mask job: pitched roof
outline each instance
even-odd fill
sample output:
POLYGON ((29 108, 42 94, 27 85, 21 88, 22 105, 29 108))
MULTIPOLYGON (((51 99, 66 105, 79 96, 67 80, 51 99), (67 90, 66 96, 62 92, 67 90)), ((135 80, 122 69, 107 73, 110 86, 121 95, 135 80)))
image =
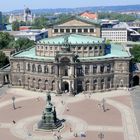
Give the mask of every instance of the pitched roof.
POLYGON ((96 13, 93 13, 91 12, 87 11, 80 14, 81 17, 92 19, 95 20, 99 17, 98 16, 96 13))

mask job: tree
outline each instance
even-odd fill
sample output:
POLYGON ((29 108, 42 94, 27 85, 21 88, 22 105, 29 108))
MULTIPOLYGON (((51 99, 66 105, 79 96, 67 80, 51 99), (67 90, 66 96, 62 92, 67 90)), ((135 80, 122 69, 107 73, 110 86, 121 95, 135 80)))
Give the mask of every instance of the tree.
POLYGON ((136 62, 140 62, 140 45, 135 45, 134 47, 130 49, 131 54, 134 56, 133 61, 136 62))
POLYGON ((46 28, 47 22, 48 21, 46 17, 44 16, 40 16, 42 17, 39 17, 35 19, 33 24, 33 28, 37 28, 41 29, 42 28, 46 28))
POLYGON ((10 42, 14 40, 14 37, 9 34, 10 33, 4 32, 0 32, 0 49, 7 48, 10 42))
POLYGON ((13 45, 13 47, 17 49, 15 50, 19 50, 17 51, 25 49, 32 47, 35 43, 34 41, 27 38, 19 38, 19 39, 14 42, 16 43, 13 42, 14 47, 13 45))
POLYGON ((12 30, 14 31, 18 31, 20 26, 20 23, 18 21, 14 21, 12 24, 12 30))
POLYGON ((5 54, 5 52, 4 54, 1 50, 0 52, 0 68, 8 64, 9 64, 8 56, 7 58, 5 54))
POLYGON ((136 17, 133 15, 122 14, 113 12, 111 13, 99 13, 98 17, 100 18, 98 19, 104 19, 108 18, 106 19, 116 20, 117 19, 122 22, 127 22, 136 20, 136 17))

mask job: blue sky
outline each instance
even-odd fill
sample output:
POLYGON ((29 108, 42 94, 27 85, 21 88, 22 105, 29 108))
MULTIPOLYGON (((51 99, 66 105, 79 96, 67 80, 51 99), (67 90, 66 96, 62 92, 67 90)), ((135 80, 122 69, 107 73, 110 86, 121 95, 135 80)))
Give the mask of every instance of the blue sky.
POLYGON ((140 4, 140 0, 0 0, 0 11, 8 11, 18 9, 23 9, 25 4, 26 6, 32 8, 30 9, 45 8, 65 8, 63 7, 68 8, 75 7, 92 6, 99 6, 122 5, 139 4, 140 4))

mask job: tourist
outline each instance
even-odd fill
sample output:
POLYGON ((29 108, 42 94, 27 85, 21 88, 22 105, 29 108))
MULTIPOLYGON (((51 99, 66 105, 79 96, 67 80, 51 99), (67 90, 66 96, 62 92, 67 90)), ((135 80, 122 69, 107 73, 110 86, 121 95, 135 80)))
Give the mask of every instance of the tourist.
POLYGON ((13 120, 13 122, 12 120, 13 124, 17 123, 13 120))
POLYGON ((68 105, 66 109, 68 112, 69 110, 68 105))
POLYGON ((72 132, 72 128, 70 126, 70 132, 72 132))

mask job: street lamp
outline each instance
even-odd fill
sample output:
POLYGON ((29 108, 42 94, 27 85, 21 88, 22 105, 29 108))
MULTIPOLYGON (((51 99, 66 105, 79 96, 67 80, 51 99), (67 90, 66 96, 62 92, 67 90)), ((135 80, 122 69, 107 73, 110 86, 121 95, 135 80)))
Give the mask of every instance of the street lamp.
POLYGON ((98 138, 101 140, 103 140, 104 136, 104 135, 101 131, 98 135, 98 138))
POLYGON ((15 104, 15 99, 16 99, 14 95, 12 98, 13 104, 13 108, 16 109, 15 104))

